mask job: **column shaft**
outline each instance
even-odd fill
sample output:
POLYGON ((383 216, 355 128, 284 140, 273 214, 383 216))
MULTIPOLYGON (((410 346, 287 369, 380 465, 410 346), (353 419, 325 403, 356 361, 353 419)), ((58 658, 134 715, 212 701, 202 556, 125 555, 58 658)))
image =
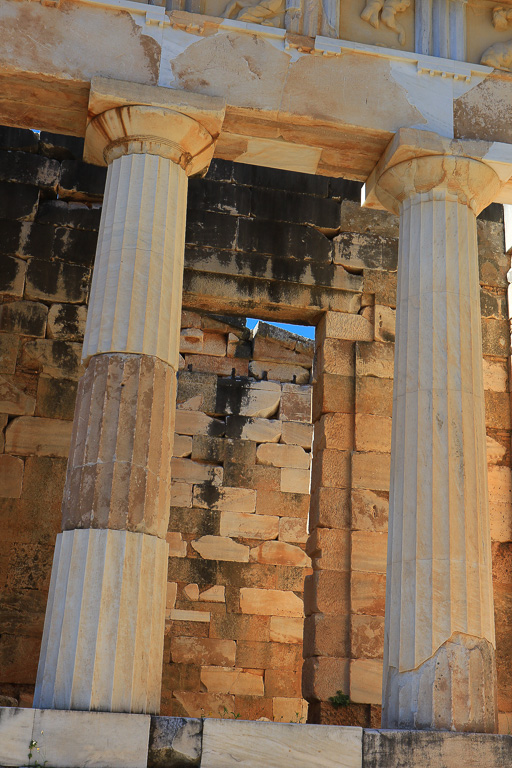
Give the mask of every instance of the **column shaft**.
POLYGON ((391 468, 382 725, 387 728, 445 729, 463 731, 494 732, 497 725, 493 603, 488 498, 478 256, 476 232, 477 186, 495 183, 494 174, 485 164, 461 158, 422 158, 393 167, 381 183, 386 195, 399 189, 400 235, 391 468))
POLYGON ((147 154, 117 156, 109 166, 83 351, 88 366, 79 386, 63 504, 63 531, 57 542, 38 673, 34 707, 137 712, 159 712, 167 571, 166 537, 170 503, 170 461, 172 450, 182 288, 187 181, 186 172, 168 158, 147 154))

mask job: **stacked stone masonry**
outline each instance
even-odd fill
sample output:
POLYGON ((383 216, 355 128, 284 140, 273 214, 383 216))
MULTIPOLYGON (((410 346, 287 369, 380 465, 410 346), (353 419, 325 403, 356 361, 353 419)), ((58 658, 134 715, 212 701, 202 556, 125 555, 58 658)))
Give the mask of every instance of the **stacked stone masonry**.
MULTIPOLYGON (((398 229, 396 216, 359 208, 359 184, 214 161, 206 178, 189 181, 182 325, 170 525, 167 537, 170 549, 161 713, 294 720, 306 716, 302 693, 309 702, 309 721, 378 726, 381 692, 398 229), (298 340, 268 336, 263 325, 253 339, 234 318, 215 319, 209 313, 317 324, 314 373, 311 378, 311 349, 298 340), (309 541, 306 547, 311 435, 309 407, 312 380, 314 384, 312 415, 314 430, 309 541), (339 689, 350 696, 350 706, 337 708, 327 701, 339 689), (303 597, 305 610, 304 679, 301 692, 303 597)), ((31 706, 55 539, 61 523, 61 504, 77 385, 81 373, 81 346, 106 173, 80 162, 82 143, 76 139, 5 128, 0 133, 1 257, 0 280, 0 397, 1 577, 0 693, 3 702, 31 706)), ((512 495, 507 280, 510 259, 504 251, 502 207, 492 206, 478 218, 484 376, 497 652, 500 732, 512 729, 512 495)), ((81 514, 74 502, 71 515, 81 514)))

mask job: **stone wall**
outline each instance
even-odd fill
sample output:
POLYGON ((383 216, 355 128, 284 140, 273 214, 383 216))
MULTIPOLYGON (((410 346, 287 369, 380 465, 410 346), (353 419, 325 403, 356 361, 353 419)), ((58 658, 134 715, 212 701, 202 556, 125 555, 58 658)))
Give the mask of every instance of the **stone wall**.
POLYGON ((305 722, 307 706, 301 695, 304 576, 311 570, 306 548, 312 435, 310 374, 314 343, 260 322, 252 336, 242 322, 184 311, 182 318, 180 373, 178 379, 176 433, 172 474, 172 503, 168 537, 170 552, 162 714, 193 716, 204 715, 305 722))
MULTIPOLYGON (((173 550, 169 571, 169 619, 164 672, 163 712, 207 713, 290 719, 303 716, 298 677, 301 643, 297 641, 300 616, 249 612, 247 598, 270 597, 269 589, 288 594, 297 607, 307 567, 303 539, 308 495, 281 481, 292 473, 305 473, 307 468, 274 466, 293 444, 300 464, 308 452, 286 421, 305 425, 296 409, 308 399, 301 348, 262 335, 253 345, 237 321, 207 317, 204 312, 317 324, 313 418, 315 425, 309 553, 314 571, 306 580, 305 598, 304 689, 311 721, 374 724, 378 716, 382 655, 398 220, 390 215, 359 208, 359 184, 214 161, 206 179, 190 180, 177 441, 173 471, 176 483, 169 538, 173 550), (327 700, 340 689, 350 696, 350 706, 335 708, 327 700), (242 410, 267 398, 272 405, 252 416, 242 410), (224 553, 236 551, 243 560, 219 559, 221 542, 224 553), (253 537, 257 522, 270 526, 253 537)), ((29 706, 35 677, 54 539, 60 527, 60 505, 77 379, 80 374, 80 350, 105 172, 80 163, 81 141, 4 128, 0 133, 0 292, 0 425, 1 542, 0 693, 29 706)), ((500 728, 507 733, 512 727, 512 488, 510 452, 509 333, 506 274, 511 262, 504 252, 502 207, 493 205, 478 218, 490 495, 494 566, 500 728)))

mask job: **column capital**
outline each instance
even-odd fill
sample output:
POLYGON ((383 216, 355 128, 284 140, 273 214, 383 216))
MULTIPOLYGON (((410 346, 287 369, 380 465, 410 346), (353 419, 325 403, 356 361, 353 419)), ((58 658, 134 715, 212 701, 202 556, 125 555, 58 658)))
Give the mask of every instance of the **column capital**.
POLYGON ((512 153, 507 145, 473 140, 450 139, 431 132, 405 128, 397 132, 366 182, 363 194, 365 207, 386 210, 398 214, 403 202, 417 193, 439 192, 446 196, 467 205, 476 215, 494 200, 512 175, 512 153))
POLYGON ((223 99, 155 86, 150 86, 98 77, 94 77, 91 82, 84 152, 84 161, 98 165, 107 165, 120 156, 128 154, 152 154, 167 158, 184 169, 188 176, 201 172, 208 166, 213 156, 216 141, 221 129, 225 112, 225 104, 223 99))

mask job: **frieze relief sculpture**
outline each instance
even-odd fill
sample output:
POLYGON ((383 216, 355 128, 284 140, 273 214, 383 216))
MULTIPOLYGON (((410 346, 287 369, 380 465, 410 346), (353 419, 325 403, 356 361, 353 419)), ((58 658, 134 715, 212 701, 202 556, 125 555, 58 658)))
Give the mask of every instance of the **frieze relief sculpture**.
POLYGON ((390 29, 394 31, 398 34, 398 40, 400 45, 405 45, 406 38, 404 28, 397 20, 397 14, 404 12, 410 7, 411 0, 368 0, 367 4, 361 14, 361 19, 375 28, 379 28, 381 22, 390 29))
POLYGON ((283 26, 283 21, 285 9, 285 0, 262 0, 262 2, 255 4, 249 0, 232 0, 223 11, 222 16, 226 18, 230 18, 245 22, 255 23, 267 26, 278 27, 283 26))
MULTIPOLYGON (((512 40, 504 42, 497 42, 490 46, 482 55, 480 63, 487 66, 506 71, 512 71, 512 40)), ((510 25, 512 21, 512 8, 508 7, 499 6, 494 9, 492 18, 494 27, 500 31, 506 30, 510 25)))

